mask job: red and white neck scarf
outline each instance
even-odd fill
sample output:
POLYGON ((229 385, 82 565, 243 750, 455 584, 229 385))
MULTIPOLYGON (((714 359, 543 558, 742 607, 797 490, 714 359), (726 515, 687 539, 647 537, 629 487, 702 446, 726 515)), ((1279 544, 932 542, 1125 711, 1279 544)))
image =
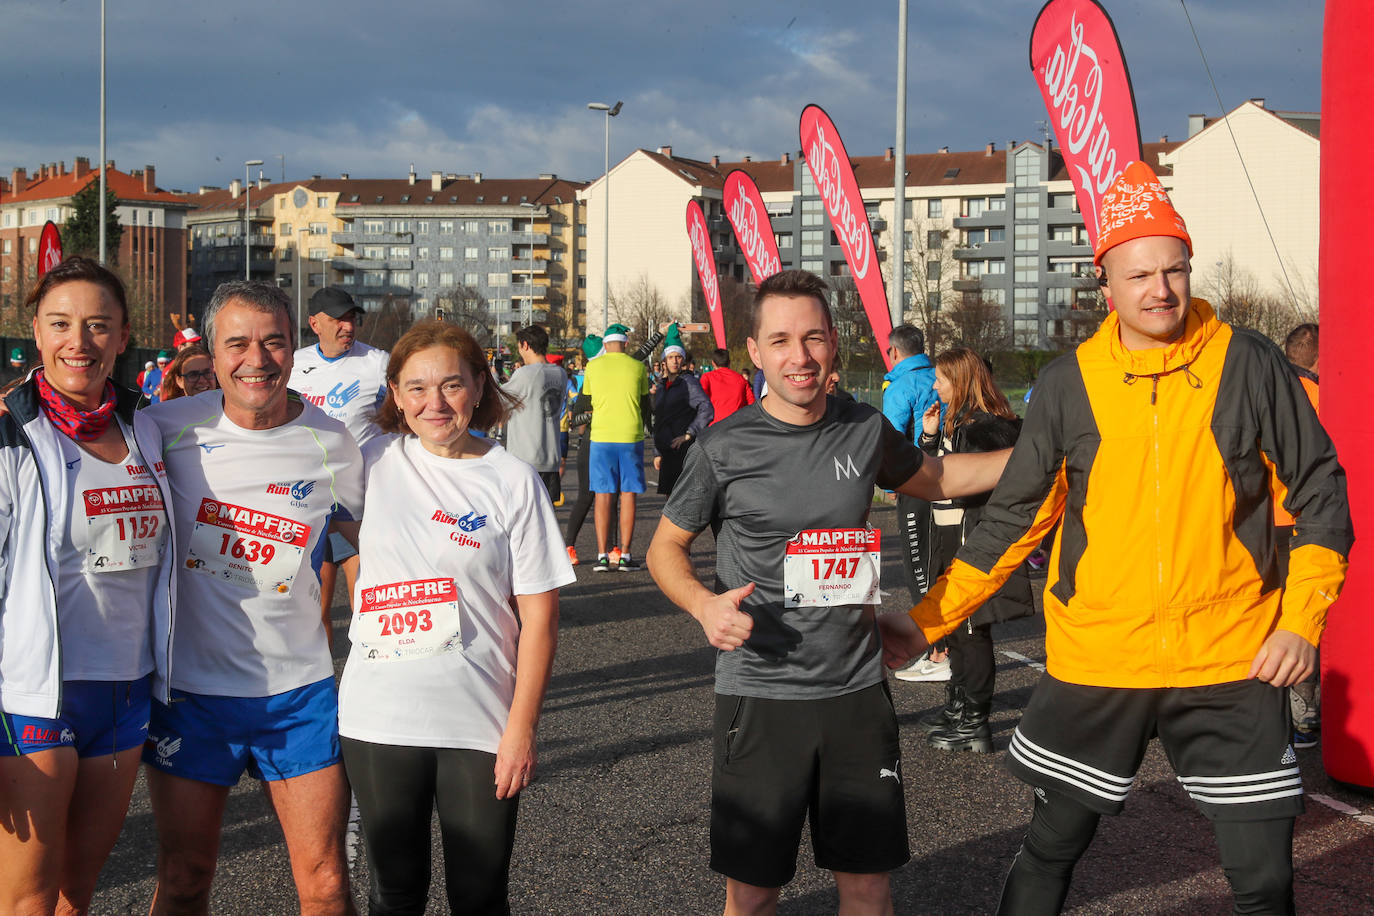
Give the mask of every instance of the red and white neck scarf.
POLYGON ((115 415, 115 386, 107 378, 100 406, 92 410, 83 410, 74 406, 63 397, 45 380, 44 370, 38 369, 34 377, 41 404, 47 418, 61 433, 76 441, 92 441, 98 438, 107 430, 115 415))

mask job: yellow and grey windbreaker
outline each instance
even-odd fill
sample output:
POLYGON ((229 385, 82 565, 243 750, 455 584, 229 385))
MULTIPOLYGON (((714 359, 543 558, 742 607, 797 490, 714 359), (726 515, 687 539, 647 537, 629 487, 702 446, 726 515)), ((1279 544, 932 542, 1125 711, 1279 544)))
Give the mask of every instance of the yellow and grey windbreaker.
POLYGON ((945 635, 986 600, 1061 518, 1044 594, 1048 672, 1059 680, 1083 685, 1139 688, 1206 685, 1244 679, 1263 641, 1277 627, 1318 643, 1328 607, 1339 595, 1353 538, 1343 469, 1297 378, 1275 345, 1259 335, 1223 324, 1204 300, 1194 299, 1182 338, 1163 348, 1133 352, 1120 345, 1117 314, 1109 315, 1096 335, 1042 371, 1018 442, 980 523, 949 569, 911 614, 930 640, 945 635), (1297 517, 1287 581, 1279 582, 1269 466, 1288 489, 1284 506, 1297 517))

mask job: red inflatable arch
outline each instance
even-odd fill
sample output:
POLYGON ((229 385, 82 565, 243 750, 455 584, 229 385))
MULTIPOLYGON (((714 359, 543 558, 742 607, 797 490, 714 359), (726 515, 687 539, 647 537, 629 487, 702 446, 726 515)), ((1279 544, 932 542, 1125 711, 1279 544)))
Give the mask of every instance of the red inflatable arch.
POLYGON ((1324 31, 1320 196, 1321 230, 1319 263, 1321 416, 1336 444, 1347 475, 1357 538, 1344 591, 1330 613, 1322 647, 1322 743, 1325 768, 1332 779, 1374 789, 1374 667, 1369 652, 1374 645, 1374 405, 1370 355, 1374 348, 1374 287, 1367 272, 1371 220, 1374 216, 1374 186, 1364 173, 1374 149, 1374 122, 1366 108, 1374 93, 1374 67, 1367 42, 1374 29, 1374 5, 1367 0, 1326 0, 1324 31))

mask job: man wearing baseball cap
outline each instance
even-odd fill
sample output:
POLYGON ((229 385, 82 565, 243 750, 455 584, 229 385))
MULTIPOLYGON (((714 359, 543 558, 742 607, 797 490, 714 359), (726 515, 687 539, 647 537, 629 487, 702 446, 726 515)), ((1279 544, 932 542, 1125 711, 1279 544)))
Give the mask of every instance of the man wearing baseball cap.
MULTIPOLYGON (((334 418, 344 423, 360 447, 381 432, 372 419, 386 395, 386 369, 390 354, 357 340, 356 335, 364 313, 348 293, 335 287, 325 287, 315 292, 308 302, 308 324, 319 340, 315 345, 301 348, 295 352, 289 387, 334 418)), ((340 535, 334 534, 329 537, 320 571, 322 615, 332 645, 332 628, 329 615, 338 569, 343 567, 350 603, 358 567, 357 551, 340 535)))
POLYGON ((1220 322, 1208 302, 1190 296, 1191 237, 1153 171, 1133 161, 1104 196, 1095 262, 1114 309, 1093 337, 1042 371, 1017 445, 980 524, 942 578, 910 613, 915 625, 889 630, 887 662, 894 665, 952 630, 994 592, 1059 521, 1044 593, 1047 667, 1010 742, 1009 764, 1035 791, 1033 819, 1004 886, 999 913, 1058 913, 1067 895, 1074 866, 1091 841, 1101 815, 1121 812, 1150 739, 1158 737, 1181 785, 1212 825, 1238 913, 1293 913, 1292 834, 1304 793, 1288 721, 1287 688, 1310 673, 1328 608, 1340 592, 1353 539, 1343 469, 1298 380, 1277 347, 1261 335, 1220 322), (1269 487, 1272 472, 1289 490, 1284 505, 1297 518, 1286 579, 1280 577, 1269 487))

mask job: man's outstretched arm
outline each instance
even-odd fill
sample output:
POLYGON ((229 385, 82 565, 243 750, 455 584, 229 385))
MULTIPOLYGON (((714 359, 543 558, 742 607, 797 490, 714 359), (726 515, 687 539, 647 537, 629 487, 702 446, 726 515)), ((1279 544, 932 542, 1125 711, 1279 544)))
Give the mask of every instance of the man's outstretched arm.
POLYGON ((988 452, 948 455, 939 457, 927 455, 919 470, 898 488, 898 493, 931 501, 969 496, 991 491, 995 488, 1011 454, 1011 448, 988 452))

